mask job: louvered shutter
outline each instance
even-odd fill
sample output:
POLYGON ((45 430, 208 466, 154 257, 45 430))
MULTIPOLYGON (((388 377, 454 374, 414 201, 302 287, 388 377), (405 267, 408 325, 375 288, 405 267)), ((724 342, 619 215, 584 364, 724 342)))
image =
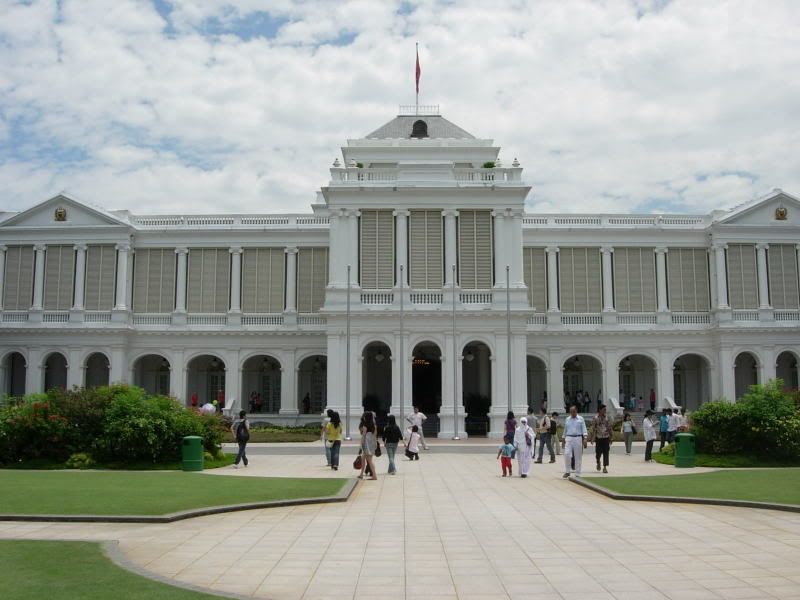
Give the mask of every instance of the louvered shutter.
POLYGON ((173 248, 165 249, 137 249, 134 256, 133 309, 135 313, 171 313, 174 309, 176 255, 173 248))
POLYGON ((298 248, 298 274, 297 291, 298 313, 317 313, 324 303, 325 289, 327 285, 328 265, 328 248, 298 248))
POLYGON ((188 287, 187 310, 193 313, 224 313, 228 311, 230 292, 229 282, 230 276, 230 255, 227 248, 199 248, 189 250, 188 265, 188 287))
POLYGON ((461 210, 458 217, 459 229, 459 269, 460 275, 459 284, 462 289, 488 289, 492 287, 493 267, 493 255, 492 222, 491 212, 487 210, 461 210))
POLYGON ((575 296, 574 292, 575 286, 573 271, 573 248, 560 248, 558 257, 559 269, 559 279, 560 307, 563 312, 575 312, 574 308, 575 304, 575 296))
POLYGON ((562 312, 583 313, 593 313, 600 312, 602 307, 602 275, 599 248, 562 248, 559 252, 559 269, 561 293, 561 308, 562 312))
POLYGON ((242 311, 249 313, 279 313, 283 311, 284 307, 285 273, 285 253, 283 248, 248 248, 243 252, 242 311))
POLYGON ((534 308, 538 312, 543 312, 547 310, 547 290, 546 257, 545 248, 524 248, 523 255, 523 276, 525 284, 528 289, 528 295, 530 306, 534 308))
POLYGON ((443 251, 442 220, 441 211, 427 210, 410 210, 409 225, 410 276, 409 280, 411 287, 417 289, 440 289, 443 283, 443 251))
POLYGON ((85 309, 90 310, 111 310, 113 306, 116 263, 116 251, 113 245, 99 245, 97 246, 89 246, 86 252, 85 287, 85 309))
POLYGON ((70 245, 55 245, 47 247, 45 255, 44 310, 67 310, 72 307, 73 293, 74 265, 74 247, 70 245))
POLYGON ((794 245, 784 244, 771 244, 768 249, 769 281, 771 304, 775 309, 795 309, 800 308, 800 293, 798 283, 798 269, 796 249, 794 245))
POLYGON ((691 250, 693 267, 692 270, 692 275, 695 311, 708 311, 710 308, 710 291, 708 253, 706 249, 701 248, 691 250))
POLYGON ((656 307, 655 270, 655 257, 653 248, 638 248, 616 247, 614 251, 614 281, 615 303, 616 310, 620 312, 648 312, 655 311, 656 307))
POLYGON ((670 310, 674 312, 701 312, 708 311, 710 307, 710 298, 707 250, 702 248, 670 248, 667 254, 668 296, 670 310))
POLYGON ((30 309, 32 302, 34 259, 33 246, 9 246, 6 252, 3 295, 3 307, 7 310, 26 310, 30 309))
POLYGON ((733 309, 750 309, 758 307, 758 296, 755 246, 751 244, 729 244, 727 252, 727 258, 729 297, 730 304, 733 309))
POLYGON ((361 231, 361 277, 360 284, 363 289, 391 289, 394 285, 394 217, 391 210, 362 210, 360 219, 361 231))

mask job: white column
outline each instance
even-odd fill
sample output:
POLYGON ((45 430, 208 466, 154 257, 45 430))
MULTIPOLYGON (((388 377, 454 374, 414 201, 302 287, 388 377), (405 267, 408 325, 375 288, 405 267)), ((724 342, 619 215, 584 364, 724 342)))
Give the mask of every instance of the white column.
POLYGON ((766 253, 769 246, 767 243, 756 243, 758 276, 759 307, 763 309, 767 309, 771 308, 769 300, 768 278, 767 265, 767 257, 766 253))
MULTIPOLYGON (((716 256, 717 296, 718 303, 716 308, 720 310, 728 310, 730 307, 728 301, 727 279, 726 262, 725 252, 727 248, 727 244, 716 244, 713 246, 716 256)), ((725 371, 724 367, 721 371, 725 371)), ((723 374, 723 378, 727 375, 723 374)))
POLYGON ((187 263, 188 249, 184 248, 176 248, 175 252, 178 256, 176 282, 176 298, 175 313, 186 313, 187 283, 187 263))
POLYGON ((3 245, 0 245, 0 312, 3 308, 4 286, 4 278, 5 260, 6 256, 7 246, 3 245))
POLYGON ((559 250, 557 246, 546 247, 547 260, 548 312, 559 312, 558 289, 557 254, 559 250))
POLYGON ((514 210, 511 214, 511 219, 508 220, 512 229, 510 237, 511 243, 511 247, 507 249, 510 255, 510 277, 512 286, 517 287, 524 287, 523 260, 523 210, 514 210))
POLYGON ((231 291, 230 298, 230 312, 236 313, 241 312, 241 261, 243 251, 241 247, 234 247, 229 249, 231 256, 231 274, 230 287, 231 291))
POLYGON ((716 263, 712 248, 708 248, 706 259, 709 268, 710 294, 710 306, 712 309, 717 306, 718 301, 717 298, 717 287, 715 283, 716 281, 716 263))
POLYGON ((668 397, 674 401, 675 397, 674 382, 673 371, 674 373, 674 362, 671 356, 672 350, 668 348, 661 348, 659 356, 659 362, 656 366, 655 372, 656 378, 655 386, 657 402, 657 408, 663 408, 668 406, 663 398, 668 397))
POLYGON ((402 284, 403 288, 408 288, 408 219, 410 212, 407 210, 397 210, 393 212, 396 219, 396 239, 395 262, 395 276, 396 284, 399 288, 400 283, 401 271, 403 279, 402 284))
POLYGON ((657 308, 658 312, 668 312, 667 282, 666 265, 666 258, 667 248, 663 247, 659 247, 655 249, 656 257, 657 294, 657 308))
POLYGON ((116 303, 114 309, 120 311, 124 311, 128 309, 127 304, 128 260, 130 249, 130 245, 126 243, 116 245, 117 253, 117 274, 116 303))
POLYGON ((30 310, 42 311, 43 307, 44 276, 45 264, 45 257, 46 245, 42 244, 38 244, 34 246, 35 256, 35 271, 33 297, 33 302, 30 310))
POLYGON ((508 254, 508 248, 511 242, 506 233, 505 220, 505 211, 502 209, 492 211, 494 230, 494 286, 500 288, 505 288, 506 280, 505 266, 510 263, 510 257, 508 254))
POLYGON ((74 297, 73 310, 80 311, 84 310, 85 279, 86 257, 87 246, 84 244, 79 244, 74 246, 76 253, 75 278, 74 283, 74 297))
POLYGON ((455 210, 446 210, 442 212, 445 219, 445 263, 444 267, 445 273, 445 287, 453 286, 456 282, 453 281, 452 270, 452 265, 457 264, 457 234, 456 219, 458 212, 455 210))
POLYGON ((614 312, 613 288, 612 261, 613 247, 605 246, 601 248, 602 256, 602 276, 603 298, 603 312, 614 312))
POLYGON ((735 366, 733 352, 732 348, 728 347, 721 347, 719 357, 719 367, 717 371, 722 397, 729 402, 735 402, 736 398, 735 385, 735 366))
POLYGON ((346 228, 347 219, 342 215, 341 212, 332 212, 329 216, 329 285, 333 287, 344 287, 346 275, 346 258, 342 248, 343 247, 342 240, 347 233, 346 228))
POLYGON ((760 367, 761 369, 761 376, 760 383, 764 384, 769 381, 776 379, 777 376, 776 351, 774 346, 764 346, 761 353, 762 358, 760 367))
POLYGON ((297 259, 298 249, 295 247, 286 247, 285 252, 287 258, 286 265, 286 299, 285 312, 291 313, 295 313, 297 309, 297 259))
POLYGON ((110 372, 109 375, 109 382, 113 384, 114 383, 125 382, 125 349, 121 346, 113 346, 111 349, 111 355, 109 361, 110 372))
POLYGON ((564 399, 563 373, 562 356, 561 351, 557 348, 550 348, 548 351, 547 376, 548 412, 557 412, 563 415, 565 410, 564 399))

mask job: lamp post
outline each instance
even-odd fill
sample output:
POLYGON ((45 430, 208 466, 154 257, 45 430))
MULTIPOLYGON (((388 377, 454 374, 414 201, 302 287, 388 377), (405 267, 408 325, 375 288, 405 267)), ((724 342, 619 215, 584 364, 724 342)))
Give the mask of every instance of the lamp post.
POLYGON ((460 440, 458 433, 458 422, 457 399, 458 395, 457 374, 457 340, 456 317, 456 265, 452 264, 452 300, 453 354, 452 363, 453 361, 453 403, 454 429, 453 440, 460 440))
POLYGON ((510 266, 506 264, 506 306, 507 328, 507 373, 508 412, 512 412, 512 374, 511 351, 511 323, 510 300, 510 266))
POLYGON ((403 296, 404 274, 404 265, 401 264, 399 268, 400 270, 400 312, 399 316, 400 326, 400 343, 399 347, 400 381, 399 390, 400 396, 399 417, 402 423, 404 412, 404 380, 406 359, 404 353, 404 300, 403 296))
POLYGON ((345 440, 349 441, 352 439, 350 433, 350 392, 351 364, 350 366, 351 358, 351 301, 350 297, 351 277, 351 265, 347 264, 347 286, 346 309, 346 385, 345 404, 346 422, 345 427, 346 429, 345 440))

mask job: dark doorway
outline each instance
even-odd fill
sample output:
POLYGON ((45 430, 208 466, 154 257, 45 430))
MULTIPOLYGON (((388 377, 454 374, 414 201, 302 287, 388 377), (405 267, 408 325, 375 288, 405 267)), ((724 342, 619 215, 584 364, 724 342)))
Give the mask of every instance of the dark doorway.
POLYGON ((428 417, 423 426, 424 436, 429 437, 437 437, 439 430, 439 416, 442 400, 442 385, 441 352, 436 344, 429 342, 424 342, 417 345, 413 351, 412 374, 412 405, 417 407, 428 417))

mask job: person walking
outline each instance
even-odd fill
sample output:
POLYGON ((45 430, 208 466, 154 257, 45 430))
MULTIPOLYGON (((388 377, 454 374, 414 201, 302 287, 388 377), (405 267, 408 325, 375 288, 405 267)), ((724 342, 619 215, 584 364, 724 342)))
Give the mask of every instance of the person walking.
POLYGON ((636 433, 636 429, 635 424, 630 413, 626 413, 623 419, 622 426, 622 430, 626 452, 626 455, 630 455, 632 450, 632 445, 633 439, 636 433))
POLYGON ((513 412, 509 411, 507 414, 506 420, 504 422, 504 437, 510 435, 513 439, 517 426, 517 421, 513 412))
POLYGON ((651 388, 649 397, 650 409, 651 411, 655 411, 656 402, 656 398, 655 389, 651 388))
POLYGON ((660 449, 662 451, 667 441, 669 421, 668 416, 668 411, 671 409, 664 408, 660 417, 659 418, 660 449))
POLYGON ((237 456, 234 463, 234 468, 238 468, 239 463, 242 462, 246 468, 249 463, 246 453, 246 447, 250 437, 250 428, 248 420, 246 418, 246 411, 242 410, 239 413, 239 418, 234 420, 231 427, 231 431, 234 435, 239 448, 237 456))
POLYGON ((410 460, 419 460, 419 449, 421 437, 420 435, 418 426, 413 425, 406 446, 405 456, 410 460))
POLYGON ((673 443, 678 432, 678 428, 680 423, 680 417, 677 409, 670 409, 668 413, 668 418, 667 441, 670 445, 673 443))
POLYGON ((512 469, 512 459, 514 452, 513 437, 507 434, 504 437, 504 443, 499 447, 497 458, 501 460, 502 477, 513 476, 512 469))
POLYGON ((329 410, 330 416, 329 422, 326 425, 326 444, 330 450, 330 466, 332 470, 337 471, 339 466, 339 461, 342 438, 342 427, 339 413, 335 411, 329 410))
POLYGON ((364 479, 365 477, 364 472, 368 467, 371 480, 377 480, 376 471, 373 458, 377 447, 376 428, 374 417, 372 412, 364 412, 359 429, 361 436, 360 448, 362 459, 362 466, 359 478, 364 479))
POLYGON ((528 424, 527 417, 522 417, 515 431, 514 438, 514 443, 520 476, 525 479, 528 475, 532 458, 535 453, 535 432, 528 424))
POLYGON ((323 419, 321 429, 321 437, 325 451, 327 467, 331 467, 331 447, 328 443, 327 436, 327 427, 328 423, 330 423, 333 412, 333 410, 329 409, 323 414, 323 419))
POLYGON ((413 411, 406 419, 413 430, 414 425, 418 428, 417 432, 419 436, 420 442, 423 449, 427 450, 428 448, 423 435, 423 424, 427 419, 426 415, 420 412, 418 407, 414 405, 413 411))
POLYGON ((552 439, 550 431, 551 427, 551 420, 545 409, 542 409, 540 417, 537 421, 536 431, 539 439, 539 453, 538 458, 535 462, 540 465, 543 460, 543 454, 545 445, 546 445, 550 455, 550 463, 555 463, 555 454, 553 448, 552 439))
POLYGON ((402 438, 402 433, 396 422, 395 415, 387 415, 387 423, 383 430, 382 437, 385 447, 389 463, 388 475, 396 475, 396 470, 395 457, 397 448, 399 443, 402 438))
POLYGON ((643 432, 646 445, 644 462, 652 462, 652 451, 655 439, 656 439, 656 425, 652 419, 653 411, 647 410, 642 424, 643 426, 643 432))
POLYGON ((554 411, 551 415, 550 424, 550 430, 551 443, 553 446, 557 455, 561 455, 561 445, 558 434, 558 412, 554 411))
POLYGON ((584 419, 578 413, 576 405, 570 406, 570 414, 565 420, 564 433, 564 437, 561 442, 564 457, 565 469, 564 478, 569 478, 572 461, 574 457, 575 471, 576 476, 581 476, 582 459, 583 451, 587 446, 587 438, 588 434, 584 419))
POLYGON ((607 418, 605 405, 601 405, 592 421, 592 429, 589 440, 595 444, 596 466, 597 471, 601 471, 601 457, 602 459, 602 472, 607 474, 609 463, 609 453, 613 435, 612 422, 607 418))

